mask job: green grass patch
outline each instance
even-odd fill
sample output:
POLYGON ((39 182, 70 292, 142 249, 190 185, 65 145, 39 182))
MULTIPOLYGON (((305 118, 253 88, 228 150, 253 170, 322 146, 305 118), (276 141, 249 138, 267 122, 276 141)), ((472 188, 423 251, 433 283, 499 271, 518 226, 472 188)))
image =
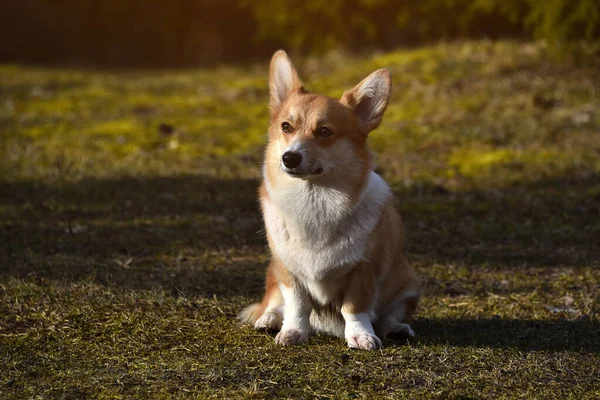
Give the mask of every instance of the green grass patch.
POLYGON ((480 41, 439 45, 360 58, 334 53, 322 59, 297 60, 308 89, 338 96, 376 68, 389 67, 394 79, 393 97, 383 124, 370 138, 380 171, 392 185, 408 231, 408 256, 422 276, 425 294, 415 322, 416 339, 371 353, 350 351, 341 340, 317 335, 308 346, 277 348, 271 336, 238 325, 233 318, 244 305, 259 299, 268 258, 256 196, 268 121, 267 65, 194 71, 92 71, 0 66, 0 375, 0 398, 466 398, 596 398, 600 396, 600 218, 600 73, 593 68, 551 63, 542 44, 480 41))

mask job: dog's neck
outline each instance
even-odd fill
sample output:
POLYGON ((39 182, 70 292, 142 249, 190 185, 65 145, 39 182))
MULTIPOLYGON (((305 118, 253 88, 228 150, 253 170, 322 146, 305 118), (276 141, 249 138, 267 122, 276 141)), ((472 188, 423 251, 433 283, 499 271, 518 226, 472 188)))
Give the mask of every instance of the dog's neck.
POLYGON ((381 218, 384 207, 392 198, 391 190, 382 178, 371 171, 367 176, 363 187, 355 199, 347 192, 300 180, 295 184, 282 187, 272 185, 265 176, 265 188, 268 194, 262 198, 263 214, 271 240, 271 249, 294 275, 317 280, 363 260, 367 251, 368 239, 381 218))
POLYGON ((319 240, 327 241, 329 237, 342 234, 356 224, 362 225, 369 220, 367 225, 371 225, 371 220, 378 221, 383 206, 392 196, 390 188, 381 177, 371 171, 363 179, 359 184, 339 182, 335 184, 325 185, 310 181, 295 178, 273 185, 265 173, 265 187, 269 196, 269 200, 278 208, 288 222, 288 228, 310 241, 319 240))

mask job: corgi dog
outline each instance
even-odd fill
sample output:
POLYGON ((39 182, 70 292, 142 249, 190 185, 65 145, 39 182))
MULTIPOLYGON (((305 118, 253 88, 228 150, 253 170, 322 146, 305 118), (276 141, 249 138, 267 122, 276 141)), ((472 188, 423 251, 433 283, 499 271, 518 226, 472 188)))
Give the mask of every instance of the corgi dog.
POLYGON ((418 276, 403 255, 404 238, 401 218, 394 208, 391 189, 381 177, 374 172, 367 141, 369 133, 379 125, 388 104, 391 92, 391 79, 388 70, 377 70, 343 95, 340 100, 309 92, 305 89, 288 55, 280 50, 273 55, 270 66, 270 123, 263 173, 263 181, 259 191, 260 201, 272 259, 267 269, 265 294, 261 302, 248 307, 237 317, 242 321, 253 323, 256 329, 278 331, 274 342, 281 345, 294 345, 307 342, 311 332, 321 332, 344 338, 350 348, 372 350, 382 347, 381 339, 414 336, 409 324, 420 297, 418 276))

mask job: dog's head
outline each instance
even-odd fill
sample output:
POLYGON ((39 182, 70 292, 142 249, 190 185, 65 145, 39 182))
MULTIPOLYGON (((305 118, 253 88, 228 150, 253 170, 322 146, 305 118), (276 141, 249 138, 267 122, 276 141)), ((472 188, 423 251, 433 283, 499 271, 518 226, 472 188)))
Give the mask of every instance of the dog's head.
POLYGON ((277 51, 271 61, 269 82, 271 119, 269 134, 270 141, 267 156, 267 162, 271 168, 278 169, 290 178, 309 180, 335 180, 359 174, 366 175, 369 169, 369 155, 366 144, 367 135, 379 125, 388 103, 391 91, 391 80, 388 70, 379 70, 375 71, 353 88, 345 92, 339 100, 316 94, 309 93, 305 90, 291 61, 285 51, 277 51))

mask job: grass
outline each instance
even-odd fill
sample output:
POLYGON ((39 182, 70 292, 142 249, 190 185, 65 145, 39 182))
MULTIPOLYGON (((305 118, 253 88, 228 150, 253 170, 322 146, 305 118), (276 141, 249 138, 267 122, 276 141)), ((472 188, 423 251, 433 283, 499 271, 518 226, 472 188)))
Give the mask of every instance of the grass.
POLYGON ((600 105, 600 71, 590 67, 551 63, 541 43, 463 42, 356 58, 334 53, 320 60, 304 59, 297 64, 310 89, 338 96, 375 68, 388 67, 394 78, 394 95, 383 124, 370 138, 383 175, 392 185, 408 229, 408 255, 424 280, 425 295, 414 325, 417 337, 404 345, 392 344, 377 352, 352 352, 338 339, 316 335, 306 347, 276 348, 272 337, 238 325, 233 317, 243 306, 260 298, 264 269, 268 261, 256 197, 267 119, 266 65, 211 70, 102 72, 0 65, 0 397, 5 398, 436 398, 596 398, 600 397, 600 105))

